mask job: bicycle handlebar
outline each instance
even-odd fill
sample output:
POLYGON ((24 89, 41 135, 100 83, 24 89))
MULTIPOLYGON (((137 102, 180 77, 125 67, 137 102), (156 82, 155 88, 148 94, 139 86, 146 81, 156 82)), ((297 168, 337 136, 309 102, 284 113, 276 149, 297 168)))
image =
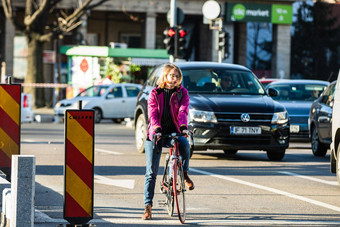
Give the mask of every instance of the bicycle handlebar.
MULTIPOLYGON (((188 131, 188 133, 174 133, 162 135, 161 134, 160 139, 163 138, 173 138, 181 136, 189 136, 190 142, 189 140, 190 144, 193 144, 193 138, 192 140, 193 134, 191 131, 188 131)), ((157 146, 156 147, 157 139, 157 134, 154 134, 152 138, 152 141, 153 149, 156 149, 156 152, 159 153, 159 150, 157 146)))

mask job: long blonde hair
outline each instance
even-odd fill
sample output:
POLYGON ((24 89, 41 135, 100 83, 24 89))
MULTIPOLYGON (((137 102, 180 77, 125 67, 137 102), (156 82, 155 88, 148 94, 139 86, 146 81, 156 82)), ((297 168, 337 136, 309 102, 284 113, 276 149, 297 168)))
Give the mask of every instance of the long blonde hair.
POLYGON ((165 63, 163 69, 161 76, 160 76, 157 81, 157 85, 161 88, 164 88, 167 81, 167 76, 172 69, 174 69, 178 72, 179 76, 179 78, 176 85, 177 89, 179 87, 182 81, 183 75, 182 77, 182 73, 178 66, 175 65, 171 63, 165 63))

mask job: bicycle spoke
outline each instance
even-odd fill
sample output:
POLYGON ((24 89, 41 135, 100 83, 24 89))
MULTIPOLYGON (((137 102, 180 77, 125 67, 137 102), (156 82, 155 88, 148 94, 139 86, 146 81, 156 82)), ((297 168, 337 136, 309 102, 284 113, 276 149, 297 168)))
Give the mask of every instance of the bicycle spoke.
POLYGON ((168 214, 169 216, 173 216, 174 204, 174 200, 173 189, 172 185, 169 185, 169 189, 166 195, 166 201, 168 214))
POLYGON ((174 205, 173 192, 172 182, 169 171, 169 161, 168 156, 166 160, 164 172, 161 184, 161 192, 164 193, 165 193, 166 199, 166 203, 167 211, 169 216, 173 216, 174 205))
POLYGON ((175 164, 174 171, 174 179, 175 183, 173 184, 176 189, 175 191, 174 189, 174 194, 176 206, 178 217, 181 223, 184 223, 186 218, 185 201, 185 194, 184 177, 183 170, 179 159, 176 166, 175 164))

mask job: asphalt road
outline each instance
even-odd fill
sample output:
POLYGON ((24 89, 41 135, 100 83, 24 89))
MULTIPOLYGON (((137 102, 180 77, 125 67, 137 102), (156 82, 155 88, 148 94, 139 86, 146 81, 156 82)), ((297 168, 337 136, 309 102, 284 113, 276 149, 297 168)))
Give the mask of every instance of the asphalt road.
MULTIPOLYGON (((235 155, 226 157, 222 151, 213 151, 195 152, 190 162, 190 172, 196 186, 195 190, 186 193, 187 209, 187 224, 201 226, 315 226, 340 225, 340 188, 337 183, 335 175, 331 174, 329 170, 329 153, 324 157, 313 157, 309 143, 291 143, 284 159, 279 162, 272 162, 268 160, 265 152, 257 151, 240 151, 235 155)), ((145 156, 136 151, 135 146, 133 129, 122 124, 115 124, 108 122, 95 125, 95 135, 94 218, 89 222, 99 226, 120 226, 153 225, 172 226, 181 225, 176 217, 169 217, 165 208, 162 204, 164 197, 159 191, 157 181, 152 221, 144 221, 140 219, 143 212, 143 191, 145 167, 145 156)), ((22 124, 21 149, 21 154, 31 154, 36 156, 36 169, 35 226, 54 226, 67 223, 63 218, 63 205, 64 183, 63 169, 64 163, 64 125, 52 123, 30 124, 22 124)), ((163 153, 161 162, 163 166, 165 156, 163 153)), ((164 170, 160 167, 160 173, 164 170)))

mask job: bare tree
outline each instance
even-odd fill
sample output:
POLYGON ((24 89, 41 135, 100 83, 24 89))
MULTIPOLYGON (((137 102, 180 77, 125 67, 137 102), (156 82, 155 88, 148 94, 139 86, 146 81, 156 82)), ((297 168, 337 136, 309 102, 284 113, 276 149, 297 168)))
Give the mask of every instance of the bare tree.
MULTIPOLYGON (((68 14, 61 10, 57 10, 55 6, 63 0, 26 0, 26 6, 23 21, 19 21, 19 18, 15 15, 16 9, 13 7, 12 0, 2 0, 2 5, 7 19, 11 21, 17 30, 21 31, 26 37, 28 46, 27 67, 27 73, 25 79, 25 83, 44 83, 43 68, 43 44, 57 38, 61 39, 64 34, 71 31, 79 26, 82 22, 78 19, 85 14, 89 10, 109 0, 83 0, 78 0, 79 4, 78 8, 74 9, 72 13, 68 14)), ((44 93, 44 89, 36 89, 33 87, 25 87, 24 92, 32 94, 35 107, 41 107, 45 106, 44 93)))

